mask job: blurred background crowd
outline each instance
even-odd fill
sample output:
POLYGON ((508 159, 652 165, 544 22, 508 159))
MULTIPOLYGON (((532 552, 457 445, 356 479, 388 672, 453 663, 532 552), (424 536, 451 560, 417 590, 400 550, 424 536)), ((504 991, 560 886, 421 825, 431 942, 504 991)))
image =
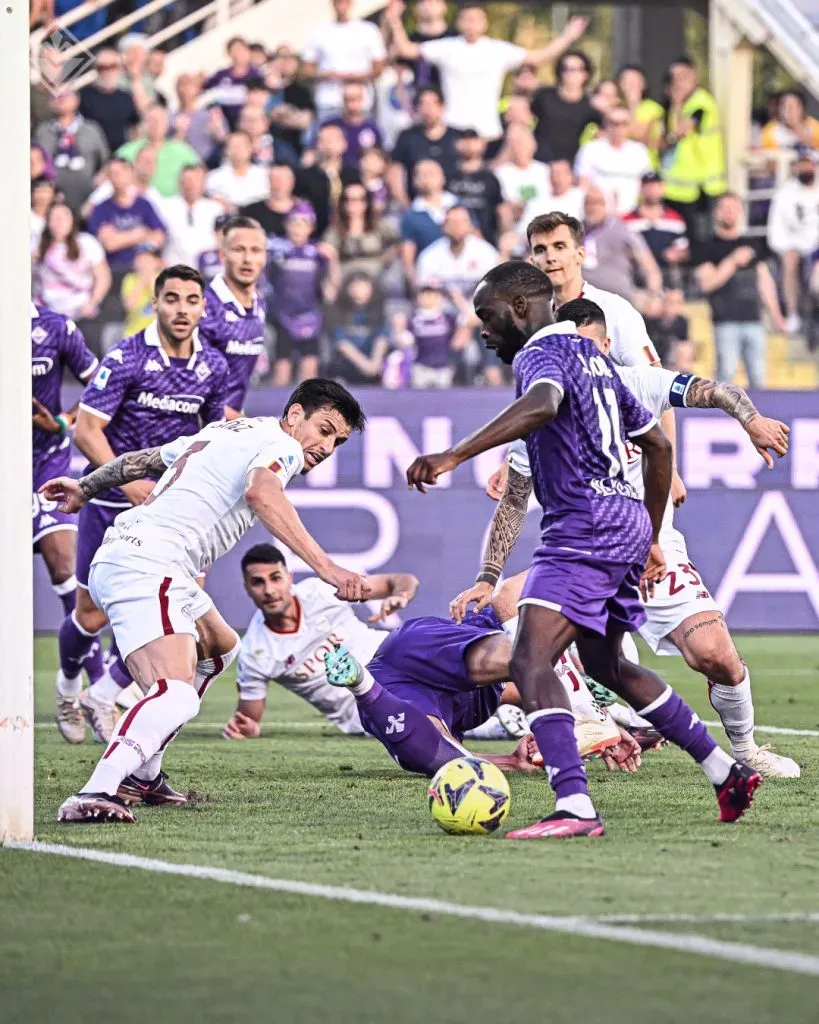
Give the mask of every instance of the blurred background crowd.
MULTIPOLYGON (((327 0, 326 18, 303 49, 234 36, 227 44, 223 65, 188 69, 169 86, 162 78, 167 54, 147 42, 163 18, 183 17, 197 0, 182 0, 95 48, 95 80, 55 91, 35 76, 31 88, 31 253, 35 300, 76 319, 98 353, 150 322, 152 285, 162 266, 187 262, 209 279, 219 272, 219 231, 236 212, 257 219, 267 235, 268 352, 257 364, 256 384, 282 386, 319 370, 355 383, 402 387, 497 386, 506 382, 500 365, 482 354, 470 301, 476 282, 497 262, 526 255, 526 224, 536 215, 559 209, 583 221, 586 234, 585 280, 626 297, 641 310, 664 365, 685 370, 696 364, 704 331, 713 339, 721 377, 733 379, 741 362, 751 386, 771 385, 771 336, 783 339, 777 351, 811 361, 819 348, 819 121, 799 88, 773 88, 753 116, 753 183, 761 197, 747 202, 727 190, 722 127, 716 102, 696 61, 681 53, 668 68, 662 90, 650 95, 644 70, 632 64, 602 75, 589 53, 589 20, 575 15, 542 46, 519 45, 492 29, 482 5, 450 7, 442 0, 391 1, 368 21, 355 18, 352 0, 327 0), (299 352, 298 333, 277 321, 277 298, 296 288, 303 315, 322 319, 320 351, 299 352)), ((45 25, 75 4, 45 0, 32 6, 32 26, 45 25)), ((114 13, 109 6, 70 26, 76 37, 91 37, 114 13)), ((40 60, 59 62, 57 51, 44 50, 40 60)))

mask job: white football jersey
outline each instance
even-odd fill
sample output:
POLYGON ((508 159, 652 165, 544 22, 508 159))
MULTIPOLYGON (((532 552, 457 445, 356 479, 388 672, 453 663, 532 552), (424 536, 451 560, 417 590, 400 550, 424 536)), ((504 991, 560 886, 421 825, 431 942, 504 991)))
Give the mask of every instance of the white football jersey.
POLYGON ((584 281, 580 297, 598 304, 605 314, 608 335, 611 340, 610 357, 615 364, 627 366, 649 365, 660 361, 654 345, 648 335, 643 317, 633 305, 620 295, 600 289, 584 281))
MULTIPOLYGON (((693 375, 673 371, 647 365, 635 366, 624 366, 617 365, 616 369, 622 381, 658 421, 665 411, 673 406, 684 407, 688 391, 693 375)), ((627 438, 624 443, 627 456, 627 464, 624 468, 625 477, 640 497, 644 497, 645 491, 642 467, 642 452, 638 445, 627 438)), ((684 538, 673 526, 673 505, 669 497, 661 528, 660 541, 662 548, 676 549, 681 542, 684 547, 684 538)), ((532 476, 525 441, 516 439, 507 452, 507 462, 519 474, 527 477, 532 476)))
POLYGON ((256 468, 270 468, 284 487, 304 466, 303 448, 283 430, 276 417, 256 417, 209 424, 196 435, 180 438, 160 448, 167 469, 146 502, 120 514, 106 536, 93 562, 109 561, 179 567, 196 577, 234 546, 256 519, 244 500, 247 473, 256 468))
POLYGON ((269 681, 274 680, 305 699, 346 732, 354 730, 343 728, 341 719, 348 719, 355 701, 348 690, 331 686, 326 679, 323 655, 342 642, 362 665, 369 662, 389 632, 370 628, 356 616, 350 604, 342 601, 335 595, 335 588, 312 576, 297 583, 292 587, 300 613, 296 631, 284 633, 276 632, 266 623, 261 609, 255 612, 243 637, 238 662, 238 686, 241 698, 249 700, 265 699, 269 681))

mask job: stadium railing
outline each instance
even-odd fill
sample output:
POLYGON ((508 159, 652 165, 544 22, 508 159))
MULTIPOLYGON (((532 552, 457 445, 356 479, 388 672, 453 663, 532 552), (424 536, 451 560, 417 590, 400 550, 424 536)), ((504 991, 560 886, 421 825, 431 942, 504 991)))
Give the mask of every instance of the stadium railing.
MULTIPOLYGON (((129 13, 115 20, 83 40, 66 45, 72 26, 88 16, 114 4, 115 0, 87 0, 59 17, 52 25, 39 28, 30 34, 30 46, 33 67, 44 42, 56 30, 63 34, 59 51, 64 63, 107 44, 112 45, 128 28, 148 20, 150 16, 167 10, 172 11, 176 5, 174 0, 150 0, 129 13)), ((151 34, 146 34, 148 45, 154 48, 179 36, 180 45, 187 31, 198 26, 209 29, 226 25, 237 9, 242 9, 249 4, 240 0, 211 0, 195 10, 178 18, 171 18, 168 24, 151 34)), ((97 78, 94 67, 70 82, 73 88, 80 88, 97 78)))

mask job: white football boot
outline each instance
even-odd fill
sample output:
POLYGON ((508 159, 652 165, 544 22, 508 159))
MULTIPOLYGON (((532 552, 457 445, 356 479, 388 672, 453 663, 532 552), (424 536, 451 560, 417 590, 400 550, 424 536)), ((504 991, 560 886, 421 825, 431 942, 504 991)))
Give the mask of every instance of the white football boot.
POLYGON ((800 777, 801 773, 800 765, 792 759, 775 753, 770 749, 770 745, 766 744, 744 753, 740 756, 734 755, 738 761, 754 769, 764 778, 794 779, 800 777))

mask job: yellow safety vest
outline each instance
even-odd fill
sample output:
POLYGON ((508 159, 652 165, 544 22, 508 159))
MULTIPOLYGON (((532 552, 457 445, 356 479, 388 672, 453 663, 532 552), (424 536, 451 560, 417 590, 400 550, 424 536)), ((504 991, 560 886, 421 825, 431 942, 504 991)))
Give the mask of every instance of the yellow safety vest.
POLYGON ((713 97, 704 88, 697 88, 686 101, 678 115, 672 113, 669 128, 673 134, 680 120, 688 120, 697 109, 704 112, 698 129, 689 133, 678 141, 674 148, 666 152, 663 159, 663 176, 666 183, 666 198, 672 201, 687 203, 697 201, 701 191, 709 196, 718 196, 726 191, 724 147, 717 106, 713 97))

